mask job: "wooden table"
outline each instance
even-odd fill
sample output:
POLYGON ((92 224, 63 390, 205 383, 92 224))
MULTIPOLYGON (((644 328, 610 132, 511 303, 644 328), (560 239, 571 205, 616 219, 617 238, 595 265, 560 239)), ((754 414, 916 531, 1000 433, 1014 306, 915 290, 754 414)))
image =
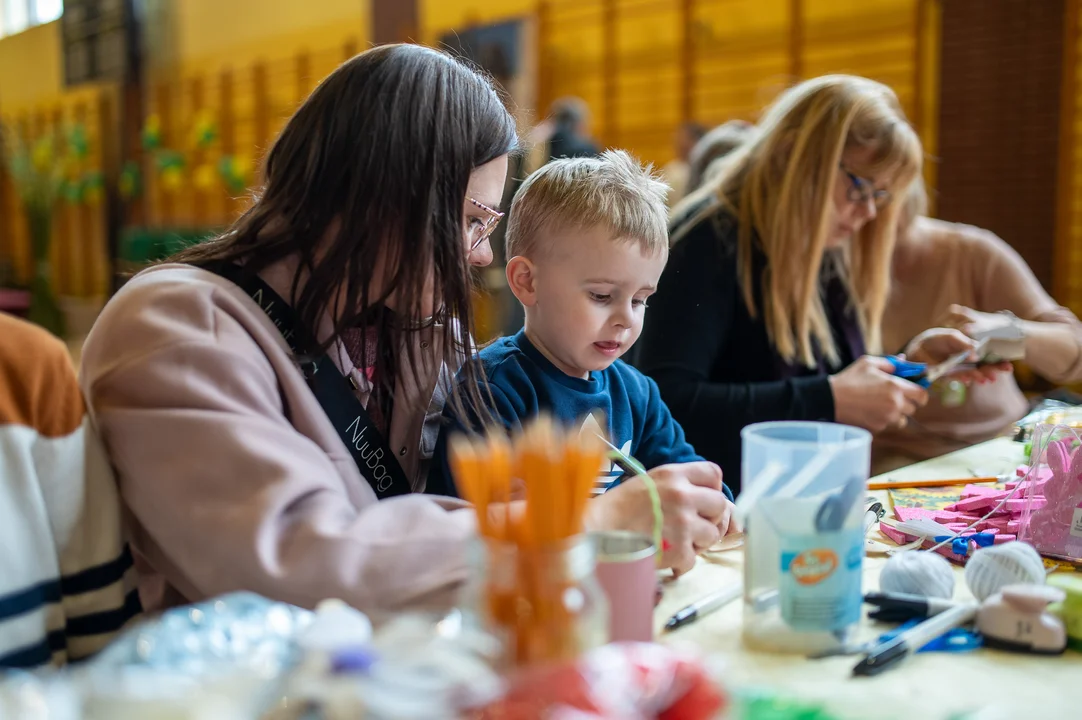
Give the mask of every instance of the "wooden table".
MULTIPOLYGON (((718 679, 729 689, 762 687, 795 699, 819 702, 842 718, 874 718, 878 720, 944 720, 959 712, 986 710, 998 719, 1049 720, 1056 718, 1082 719, 1082 654, 1070 652, 1057 658, 1014 654, 984 649, 964 654, 922 653, 904 660, 902 665, 873 678, 851 678, 851 670, 859 658, 849 657, 810 661, 802 657, 753 652, 743 647, 740 638, 742 605, 739 601, 669 635, 660 635, 660 628, 675 611, 713 591, 742 580, 743 551, 737 550, 707 559, 701 558, 693 571, 670 584, 654 618, 661 640, 674 645, 689 644, 719 662, 718 679)), ((974 473, 997 474, 1014 468, 1022 462, 1022 446, 1002 438, 879 476, 875 480, 894 480, 965 477, 974 473)), ((878 589, 878 575, 886 559, 865 558, 865 591, 878 589)), ((955 599, 971 599, 960 568, 955 569, 957 577, 955 599)), ((861 637, 874 637, 887 627, 862 620, 861 637)))

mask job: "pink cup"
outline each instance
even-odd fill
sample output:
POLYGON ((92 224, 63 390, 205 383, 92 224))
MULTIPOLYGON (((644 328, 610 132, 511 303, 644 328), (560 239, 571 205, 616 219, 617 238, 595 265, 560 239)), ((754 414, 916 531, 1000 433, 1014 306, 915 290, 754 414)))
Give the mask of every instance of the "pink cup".
POLYGON ((653 620, 657 587, 656 549, 651 539, 644 535, 623 531, 605 531, 591 534, 596 550, 596 578, 607 598, 610 610, 610 642, 626 641, 649 642, 653 641, 653 620))

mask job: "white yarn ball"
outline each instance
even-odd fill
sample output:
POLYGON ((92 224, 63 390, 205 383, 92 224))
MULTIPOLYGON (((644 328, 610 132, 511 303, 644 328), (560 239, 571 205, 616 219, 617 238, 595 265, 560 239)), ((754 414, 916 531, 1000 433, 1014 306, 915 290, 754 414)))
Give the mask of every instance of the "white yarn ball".
POLYGON ((1014 541, 977 550, 965 565, 965 579, 972 593, 979 601, 983 601, 1007 585, 1016 584, 1031 584, 1044 585, 1046 576, 1043 561, 1035 548, 1025 542, 1014 541))
POLYGON ((880 589, 886 592, 907 594, 935 598, 950 599, 953 595, 955 580, 953 570, 949 562, 942 556, 935 553, 919 551, 910 551, 897 554, 890 558, 880 574, 880 589))

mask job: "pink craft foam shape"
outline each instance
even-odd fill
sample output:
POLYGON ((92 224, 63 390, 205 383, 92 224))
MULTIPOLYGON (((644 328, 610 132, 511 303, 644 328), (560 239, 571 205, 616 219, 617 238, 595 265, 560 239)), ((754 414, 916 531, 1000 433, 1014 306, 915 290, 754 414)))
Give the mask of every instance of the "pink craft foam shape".
POLYGON ((1047 502, 1045 498, 1034 497, 1029 499, 1022 498, 1008 500, 1005 505, 1006 509, 1011 513, 1020 515, 1026 508, 1028 503, 1035 511, 1045 506, 1047 502))
MULTIPOLYGON (((946 557, 949 560, 958 564, 964 564, 968 558, 967 556, 958 555, 951 550, 952 544, 948 543, 934 551, 946 557)), ((933 547, 935 543, 931 541, 925 544, 926 549, 933 547)))
POLYGON ((945 511, 939 511, 934 514, 932 518, 935 522, 946 523, 957 521, 965 517, 962 513, 945 511))
POLYGON ((887 537, 899 545, 904 545, 914 541, 916 539, 914 536, 910 536, 899 530, 883 523, 880 523, 879 530, 887 537))
POLYGON ((976 510, 990 509, 996 504, 996 500, 988 496, 975 496, 955 503, 955 506, 958 511, 966 512, 976 510))
POLYGON ((1045 504, 1038 507, 1035 502, 1031 507, 1025 537, 1041 552, 1056 554, 1066 554, 1066 548, 1070 539, 1070 527, 1075 509, 1082 499, 1082 453, 1071 449, 1071 439, 1051 442, 1044 453, 1051 475, 1044 487, 1045 504))
POLYGON ((935 519, 936 512, 924 508, 902 507, 895 506, 895 515, 897 519, 903 522, 915 519, 935 519))
POLYGON ((1008 518, 996 517, 982 521, 976 525, 976 531, 981 532, 992 530, 1007 531, 1010 522, 1008 518))
POLYGON ((1017 535, 1008 533, 996 533, 994 540, 994 544, 1002 544, 1008 542, 1014 541, 1017 539, 1017 535))
POLYGON ((1004 486, 1008 491, 1020 485, 1023 486, 1023 491, 1029 484, 1035 484, 1042 487, 1052 476, 1052 471, 1046 466, 1041 466, 1035 469, 1030 473, 1024 467, 1018 473, 1019 479, 1005 482, 1004 486))
MULTIPOLYGON (((881 523, 879 527, 882 533, 898 545, 905 545, 910 543, 918 538, 907 534, 891 526, 881 523)), ((964 564, 968 557, 955 554, 951 549, 951 544, 948 543, 935 551, 945 557, 949 560, 958 564, 964 564)), ((927 539, 922 544, 923 549, 929 549, 937 544, 933 539, 927 539)))

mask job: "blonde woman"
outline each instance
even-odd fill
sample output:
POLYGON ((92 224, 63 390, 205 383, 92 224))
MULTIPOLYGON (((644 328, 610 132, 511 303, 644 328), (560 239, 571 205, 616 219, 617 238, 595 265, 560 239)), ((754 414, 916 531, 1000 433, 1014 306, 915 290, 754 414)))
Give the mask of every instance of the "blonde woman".
MULTIPOLYGON (((890 262, 899 203, 896 198, 919 172, 922 157, 919 140, 905 119, 893 92, 881 84, 853 76, 827 76, 804 82, 784 93, 765 113, 756 132, 731 157, 717 177, 674 209, 671 227, 672 254, 650 306, 639 359, 640 368, 658 382, 662 396, 698 453, 722 466, 726 483, 739 488, 740 429, 753 422, 784 419, 837 421, 878 431, 901 424, 928 400, 924 389, 892 375, 890 362, 865 354, 882 352, 880 323, 888 293, 890 262)), ((909 344, 908 355, 918 361, 936 361, 973 345, 957 330, 925 332, 909 344)))
MULTIPOLYGON (((923 182, 918 179, 911 187, 899 223, 897 244, 893 255, 891 292, 884 315, 883 338, 889 348, 934 323, 952 327, 975 337, 998 330, 1021 339, 1027 365, 1040 376, 1058 385, 1082 382, 1082 324, 1075 315, 1048 295, 1023 259, 1006 242, 987 230, 925 217, 927 198, 923 182)), ((1029 404, 1012 375, 1005 373, 989 383, 969 389, 962 404, 951 408, 933 397, 906 428, 892 430, 876 438, 876 464, 884 469, 932 457, 1001 435, 1029 410, 1029 404)))

